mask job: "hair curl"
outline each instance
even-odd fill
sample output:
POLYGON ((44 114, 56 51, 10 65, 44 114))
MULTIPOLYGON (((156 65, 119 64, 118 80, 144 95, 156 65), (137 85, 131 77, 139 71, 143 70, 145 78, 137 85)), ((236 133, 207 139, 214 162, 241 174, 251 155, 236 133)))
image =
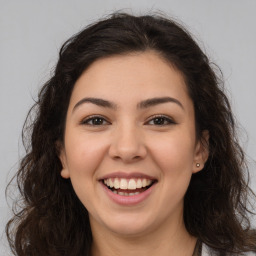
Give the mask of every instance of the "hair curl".
POLYGON ((22 201, 22 208, 16 211, 14 216, 8 223, 6 227, 7 236, 13 252, 18 256, 63 255, 73 256, 89 254, 92 238, 89 220, 87 211, 77 197, 69 180, 63 179, 60 174, 62 168, 58 155, 57 141, 63 141, 66 114, 74 84, 82 73, 95 61, 101 58, 133 52, 144 52, 148 50, 153 50, 160 54, 163 58, 180 70, 185 79, 189 94, 194 103, 197 135, 200 140, 203 131, 208 130, 210 135, 209 142, 209 158, 203 170, 193 176, 185 196, 184 209, 184 220, 188 232, 220 253, 223 252, 238 253, 252 250, 256 251, 256 234, 250 231, 247 203, 248 195, 253 194, 246 181, 247 170, 243 151, 239 145, 235 131, 236 126, 227 97, 225 95, 222 83, 214 71, 213 65, 188 33, 182 26, 171 20, 157 15, 134 16, 123 13, 115 13, 109 17, 89 26, 68 40, 61 48, 58 61, 53 76, 43 87, 38 95, 38 99, 28 115, 23 130, 23 135, 26 154, 22 160, 16 176, 22 201), (29 121, 33 113, 32 123, 29 121))

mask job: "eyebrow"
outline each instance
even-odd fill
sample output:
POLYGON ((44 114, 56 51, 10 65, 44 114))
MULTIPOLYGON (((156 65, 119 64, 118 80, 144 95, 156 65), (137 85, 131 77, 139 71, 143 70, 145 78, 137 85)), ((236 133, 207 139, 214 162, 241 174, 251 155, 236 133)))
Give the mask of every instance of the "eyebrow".
POLYGON ((158 98, 153 98, 145 100, 139 103, 138 102, 137 108, 143 109, 146 108, 154 106, 160 104, 167 103, 169 102, 174 103, 178 105, 184 110, 184 108, 180 101, 177 100, 177 99, 170 97, 162 97, 158 98))
POLYGON ((78 102, 76 104, 73 109, 73 111, 79 106, 85 103, 91 103, 101 107, 115 109, 117 108, 117 105, 109 101, 103 99, 97 98, 93 98, 89 97, 91 98, 84 98, 82 99, 78 102))
MULTIPOLYGON (((156 98, 152 98, 144 100, 138 103, 137 106, 138 109, 143 109, 147 108, 160 104, 167 103, 169 102, 174 103, 181 107, 183 109, 184 109, 183 104, 182 106, 181 102, 174 98, 170 97, 160 97, 156 98)), ((99 98, 94 98, 90 97, 88 98, 84 98, 77 102, 73 109, 73 111, 78 107, 83 104, 86 103, 91 103, 101 107, 113 109, 117 109, 117 105, 115 103, 99 98)))

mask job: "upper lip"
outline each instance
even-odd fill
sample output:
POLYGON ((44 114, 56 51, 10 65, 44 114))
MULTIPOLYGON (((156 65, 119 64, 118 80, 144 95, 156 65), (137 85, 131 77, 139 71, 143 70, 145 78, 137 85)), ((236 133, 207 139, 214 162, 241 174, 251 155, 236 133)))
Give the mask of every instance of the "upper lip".
POLYGON ((102 180, 112 178, 120 178, 129 179, 136 178, 140 178, 144 179, 142 178, 153 180, 158 180, 154 177, 146 174, 135 172, 130 173, 122 172, 112 172, 114 173, 107 174, 99 178, 98 180, 102 180))

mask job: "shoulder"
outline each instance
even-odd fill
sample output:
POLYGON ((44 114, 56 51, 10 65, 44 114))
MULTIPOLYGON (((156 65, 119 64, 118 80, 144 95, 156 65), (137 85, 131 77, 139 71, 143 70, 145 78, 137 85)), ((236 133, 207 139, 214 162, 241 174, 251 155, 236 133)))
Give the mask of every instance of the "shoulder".
MULTIPOLYGON (((215 252, 209 247, 203 243, 202 246, 202 255, 200 256, 220 256, 215 253, 217 252, 215 252)), ((240 255, 242 256, 256 256, 256 253, 254 252, 248 252, 246 253, 240 255)))

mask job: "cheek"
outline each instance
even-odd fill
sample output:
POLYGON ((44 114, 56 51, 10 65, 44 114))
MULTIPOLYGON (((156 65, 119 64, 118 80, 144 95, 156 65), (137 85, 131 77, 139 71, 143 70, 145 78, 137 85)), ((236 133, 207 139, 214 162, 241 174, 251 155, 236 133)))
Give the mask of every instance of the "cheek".
POLYGON ((175 208, 182 205, 183 199, 189 185, 191 178, 192 174, 193 158, 193 147, 190 138, 187 139, 183 136, 179 137, 177 136, 173 136, 159 144, 157 148, 156 146, 152 154, 155 158, 155 162, 158 166, 161 171, 161 183, 162 188, 161 190, 162 194, 159 198, 159 204, 164 205, 168 205, 168 209, 171 211, 175 208))
POLYGON ((71 178, 72 179, 85 177, 87 178, 84 182, 92 181, 95 177, 94 176, 96 170, 98 166, 101 162, 104 156, 106 150, 106 146, 104 146, 104 142, 99 143, 94 137, 84 136, 79 136, 71 138, 67 138, 66 142, 66 146, 67 162, 71 178))
POLYGON ((67 164, 70 175, 70 179, 75 192, 79 199, 89 212, 94 212, 95 210, 93 206, 98 199, 94 192, 97 187, 98 183, 96 176, 98 167, 102 161, 104 157, 106 149, 103 143, 97 143, 96 144, 97 140, 83 136, 79 136, 75 137, 70 137, 66 139, 66 146, 67 164))
POLYGON ((194 153, 194 145, 192 141, 190 136, 185 135, 176 133, 171 136, 166 135, 163 139, 159 138, 157 144, 152 139, 151 143, 152 147, 151 148, 152 155, 154 155, 157 163, 162 166, 163 171, 167 172, 171 171, 174 172, 180 172, 184 171, 188 168, 192 168, 194 153))

